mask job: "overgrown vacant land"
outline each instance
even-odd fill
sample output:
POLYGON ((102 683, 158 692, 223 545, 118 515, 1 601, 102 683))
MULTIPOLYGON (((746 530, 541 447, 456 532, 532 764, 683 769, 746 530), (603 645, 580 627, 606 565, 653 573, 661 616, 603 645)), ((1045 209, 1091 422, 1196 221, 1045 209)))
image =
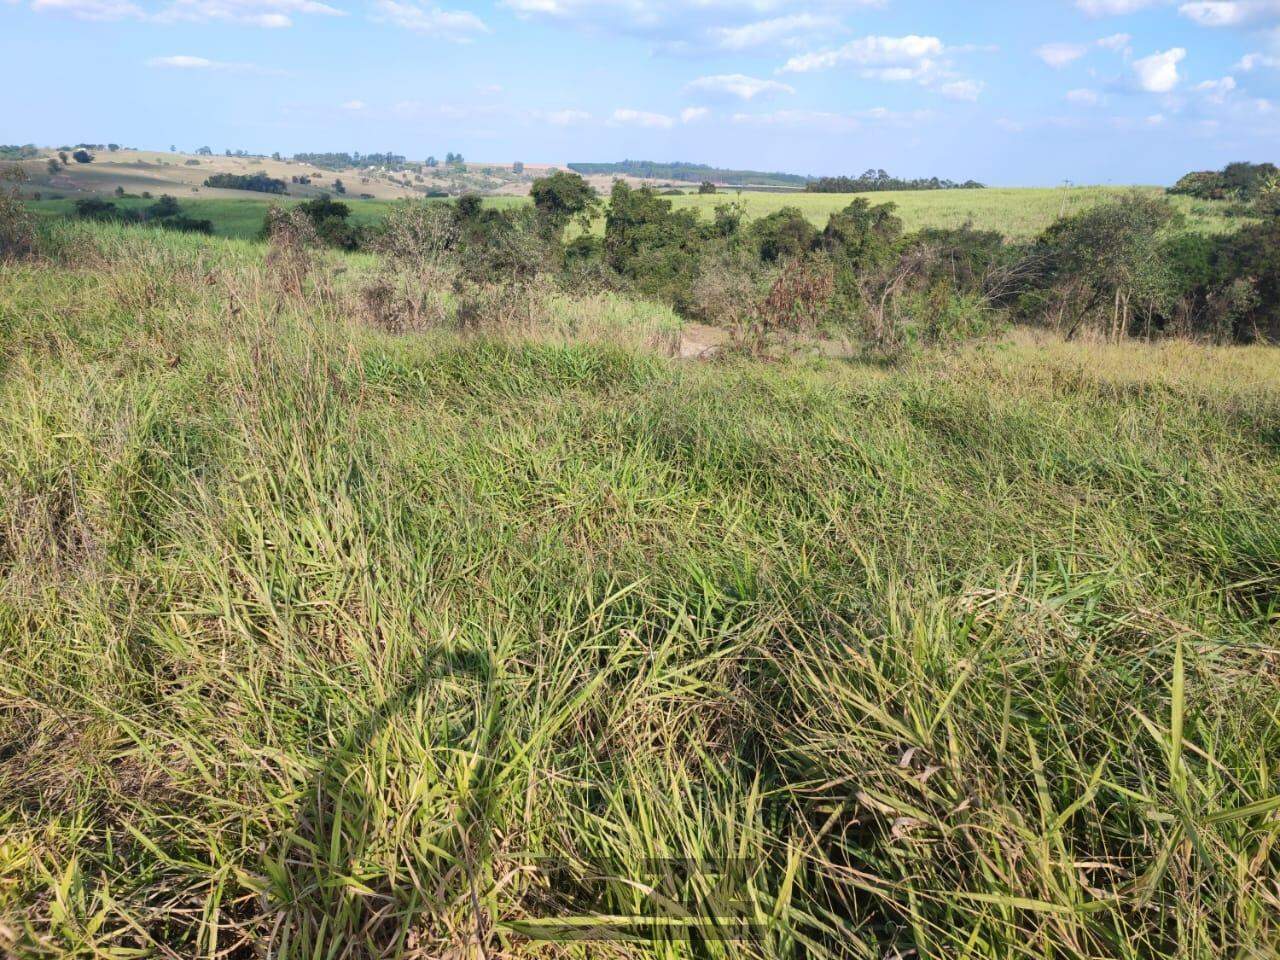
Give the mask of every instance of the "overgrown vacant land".
POLYGON ((751 957, 1214 958, 1267 956, 1280 939, 1280 364, 1271 346, 1067 342, 1026 333, 885 358, 768 362, 733 353, 712 364, 670 359, 676 316, 614 293, 522 289, 519 308, 498 308, 467 286, 420 310, 452 319, 409 329, 386 322, 392 284, 376 256, 306 252, 278 216, 272 247, 114 225, 48 226, 35 256, 0 266, 0 949, 21 957, 751 957), (669 922, 631 928, 635 939, 547 944, 548 922, 657 913, 669 922), (702 920, 694 925, 642 885, 675 862, 661 891, 702 920))

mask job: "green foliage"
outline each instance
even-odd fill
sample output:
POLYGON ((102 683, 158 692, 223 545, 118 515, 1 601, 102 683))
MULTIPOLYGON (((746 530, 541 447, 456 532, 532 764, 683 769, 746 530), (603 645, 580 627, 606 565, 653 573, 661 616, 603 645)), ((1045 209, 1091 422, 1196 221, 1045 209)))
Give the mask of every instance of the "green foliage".
POLYGON ((590 222, 598 214, 600 203, 596 191, 579 174, 558 171, 545 177, 536 179, 531 186, 530 194, 544 238, 549 242, 558 244, 562 242, 565 229, 573 222, 577 222, 584 230, 589 228, 590 222))
POLYGON ((1189 173, 1183 177, 1169 190, 1169 194, 1193 196, 1202 199, 1252 201, 1280 179, 1280 168, 1271 163, 1236 162, 1229 164, 1221 171, 1205 171, 1189 173))
POLYGON ((775 263, 783 260, 799 258, 817 248, 819 240, 819 232, 797 208, 786 207, 752 223, 749 229, 749 236, 761 260, 767 263, 775 263))
POLYGON ((1136 194, 1063 219, 1051 226, 1037 241, 1036 252, 1042 263, 1040 284, 1048 299, 1035 309, 1047 309, 1057 317, 1056 324, 1070 338, 1089 326, 1115 340, 1136 329, 1149 330, 1161 313, 1169 309, 1175 291, 1169 265, 1163 255, 1162 236, 1177 218, 1172 206, 1160 199, 1136 194))
POLYGON ((93 162, 95 158, 87 149, 76 149, 71 157, 79 164, 88 164, 93 162))
POLYGON ((891 191, 909 191, 957 189, 970 190, 985 188, 983 184, 972 180, 960 182, 937 178, 901 179, 890 175, 882 169, 869 169, 859 177, 840 176, 836 177, 824 177, 808 182, 805 186, 806 191, 820 193, 857 193, 891 191))
POLYGON ((234 189, 273 194, 286 194, 288 186, 284 180, 270 177, 263 173, 241 174, 220 173, 212 175, 204 180, 204 186, 212 188, 234 189))
POLYGON ((351 209, 347 204, 332 200, 326 193, 318 197, 298 204, 295 209, 312 222, 320 242, 328 246, 346 250, 357 250, 361 243, 361 230, 349 222, 351 209))

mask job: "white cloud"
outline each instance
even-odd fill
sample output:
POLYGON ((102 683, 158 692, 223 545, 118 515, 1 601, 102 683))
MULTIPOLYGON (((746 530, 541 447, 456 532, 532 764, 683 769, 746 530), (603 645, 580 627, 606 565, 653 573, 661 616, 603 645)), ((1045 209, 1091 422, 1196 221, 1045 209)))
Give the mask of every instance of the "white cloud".
POLYGON ((1223 104, 1228 96, 1237 89, 1237 81, 1231 76, 1226 76, 1218 80, 1203 81, 1194 88, 1196 92, 1203 94, 1210 103, 1223 104))
POLYGON ((985 84, 979 81, 969 80, 959 80, 942 85, 939 89, 943 96, 953 100, 973 102, 977 100, 985 88, 985 84))
POLYGON ((1272 20, 1280 20, 1280 0, 1200 0, 1200 2, 1184 2, 1179 8, 1180 13, 1197 24, 1208 27, 1228 27, 1249 25, 1272 20))
POLYGON ((1064 96, 1067 102, 1080 106, 1097 106, 1101 101, 1101 95, 1095 90, 1084 88, 1079 88, 1068 91, 1064 96))
POLYGON ((344 11, 316 0, 174 0, 149 19, 162 23, 185 22, 227 22, 273 29, 289 27, 293 22, 291 15, 344 16, 344 11))
POLYGON ((1132 66, 1140 89, 1152 93, 1169 93, 1177 86, 1181 79, 1178 70, 1178 64, 1185 59, 1187 52, 1184 48, 1174 48, 1167 51, 1157 53, 1135 61, 1132 66))
POLYGON ((1087 55, 1091 48, 1100 48, 1114 52, 1127 54, 1132 37, 1126 33, 1117 33, 1097 40, 1090 44, 1076 43, 1047 43, 1036 49, 1036 55, 1048 65, 1056 69, 1062 69, 1087 55))
POLYGON ((592 121, 592 115, 584 111, 572 109, 566 109, 552 112, 546 115, 547 121, 556 126, 571 126, 586 123, 592 121))
POLYGON ((466 11, 450 11, 435 7, 426 8, 411 2, 401 2, 397 0, 376 0, 372 19, 379 23, 387 23, 400 28, 423 34, 440 36, 457 41, 468 41, 476 35, 490 32, 486 24, 478 16, 466 11))
POLYGON ((99 22, 141 18, 145 16, 143 10, 135 4, 126 0, 33 0, 32 9, 39 12, 49 12, 65 14, 81 20, 99 22))
POLYGON ((615 110, 612 115, 611 124, 625 126, 635 126, 653 129, 669 129, 674 126, 675 122, 671 117, 661 114, 631 109, 621 108, 615 110))
POLYGON ((1049 66, 1058 69, 1063 68, 1085 56, 1088 48, 1082 44, 1060 43, 1049 43, 1041 46, 1035 52, 1038 57, 1049 66))
POLYGON ((793 45, 805 36, 811 36, 820 32, 839 29, 839 21, 831 17, 802 13, 753 22, 737 26, 712 28, 711 34, 721 48, 732 50, 744 50, 772 44, 793 45))
POLYGON ((342 104, 341 109, 354 112, 362 111, 366 108, 366 104, 362 101, 357 99, 353 99, 342 104))
POLYGON ((1076 7, 1091 16, 1112 16, 1132 14, 1158 4, 1162 0, 1076 0, 1076 7))
POLYGON ((830 69, 845 62, 871 68, 893 67, 917 70, 943 54, 945 46, 938 37, 909 35, 903 37, 869 36, 853 40, 834 50, 806 53, 790 58, 780 72, 802 73, 830 69))
POLYGON ((680 117, 682 123, 688 124, 702 121, 708 117, 710 113, 709 109, 702 107, 690 107, 682 110, 680 117))
POLYGON ((685 93, 696 95, 708 95, 716 97, 735 97, 747 102, 757 97, 781 94, 795 94, 795 88, 777 81, 754 78, 741 74, 702 76, 686 85, 685 93))
POLYGON ((263 67, 250 63, 217 61, 202 57, 186 55, 174 55, 151 58, 147 62, 148 67, 189 70, 202 70, 280 75, 283 71, 276 69, 263 67))
POLYGON ((1119 33, 1101 38, 1095 42, 1096 46, 1116 52, 1123 52, 1128 48, 1132 40, 1131 35, 1126 33, 1119 33))
POLYGON ((1275 57, 1260 53, 1248 53, 1232 69, 1243 72, 1250 72, 1262 68, 1280 69, 1280 57, 1275 57))

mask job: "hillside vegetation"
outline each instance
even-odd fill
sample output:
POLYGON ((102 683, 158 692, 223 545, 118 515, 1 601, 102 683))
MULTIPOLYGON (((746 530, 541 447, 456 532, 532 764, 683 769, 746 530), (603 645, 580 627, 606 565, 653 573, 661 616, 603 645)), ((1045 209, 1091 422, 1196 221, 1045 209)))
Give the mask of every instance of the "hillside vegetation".
MULTIPOLYGON (((274 214, 270 246, 111 224, 44 224, 34 254, 0 266, 0 951, 20 957, 330 957, 1001 958, 1231 958, 1266 955, 1280 939, 1280 707, 1280 368, 1273 348, 1064 341, 1026 333, 884 358, 779 362, 732 352, 713 364, 670 359, 681 324, 669 310, 615 293, 524 285, 480 310, 486 287, 443 285, 445 261, 310 250, 298 218, 274 214), (402 289, 431 323, 393 326, 383 306, 402 289)), ((395 224, 419 251, 436 249, 428 215, 395 224)))

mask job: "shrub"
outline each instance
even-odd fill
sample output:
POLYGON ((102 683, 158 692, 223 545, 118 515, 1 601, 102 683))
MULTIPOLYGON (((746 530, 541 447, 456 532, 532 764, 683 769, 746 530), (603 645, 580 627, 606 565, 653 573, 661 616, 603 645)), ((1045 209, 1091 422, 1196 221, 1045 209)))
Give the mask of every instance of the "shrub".
POLYGON ((307 280, 315 267, 312 250, 319 242, 311 219, 296 209, 287 209, 273 205, 268 210, 265 227, 268 241, 266 264, 283 293, 294 298, 301 298, 307 280))
POLYGON ((95 157, 85 149, 78 149, 72 154, 72 158, 78 163, 83 164, 88 164, 94 161, 95 157))
POLYGON ((1158 316, 1169 308, 1174 291, 1169 266, 1162 254, 1162 234, 1175 220, 1175 213, 1165 200, 1134 194, 1059 220, 1044 232, 1035 245, 1044 262, 1038 294, 1032 301, 1036 310, 1048 309, 1058 329, 1070 339, 1085 329, 1094 329, 1115 341, 1138 325, 1150 330, 1158 316))
POLYGON ((798 208, 785 207, 753 223, 749 231, 761 260, 770 263, 801 258, 818 248, 819 233, 798 208))
POLYGON ((18 184, 28 179, 25 171, 19 164, 0 170, 0 183, 8 182, 12 185, 6 189, 0 186, 0 261, 16 260, 30 255, 35 251, 36 237, 34 219, 23 202, 18 189, 18 184))

